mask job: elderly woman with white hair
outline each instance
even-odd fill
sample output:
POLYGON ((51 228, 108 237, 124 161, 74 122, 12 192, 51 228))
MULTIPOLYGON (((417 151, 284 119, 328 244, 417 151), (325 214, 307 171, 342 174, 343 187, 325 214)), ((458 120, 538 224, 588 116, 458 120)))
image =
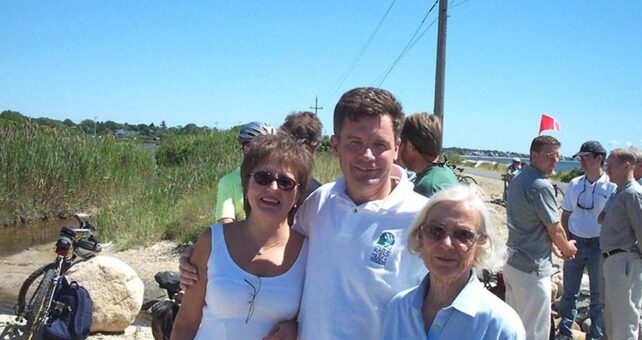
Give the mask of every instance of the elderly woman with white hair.
POLYGON ((525 331, 519 316, 512 308, 486 289, 475 274, 483 269, 501 268, 505 258, 505 246, 498 240, 496 228, 490 221, 490 213, 479 188, 475 186, 456 185, 437 192, 421 211, 413 223, 408 240, 408 246, 411 252, 418 254, 429 271, 419 286, 398 293, 387 306, 384 316, 384 339, 525 339, 525 331))

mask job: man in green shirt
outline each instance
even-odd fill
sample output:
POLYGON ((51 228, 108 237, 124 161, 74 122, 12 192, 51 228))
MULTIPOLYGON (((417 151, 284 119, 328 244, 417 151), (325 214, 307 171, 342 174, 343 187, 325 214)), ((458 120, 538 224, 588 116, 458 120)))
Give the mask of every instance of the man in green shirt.
POLYGON ((401 144, 399 150, 399 157, 402 164, 408 169, 417 173, 415 184, 414 191, 425 196, 429 197, 436 192, 446 187, 457 184, 457 179, 451 168, 447 166, 443 163, 439 163, 439 158, 441 151, 441 122, 440 118, 434 115, 430 115, 425 112, 411 114, 406 119, 400 136, 401 140, 401 144))

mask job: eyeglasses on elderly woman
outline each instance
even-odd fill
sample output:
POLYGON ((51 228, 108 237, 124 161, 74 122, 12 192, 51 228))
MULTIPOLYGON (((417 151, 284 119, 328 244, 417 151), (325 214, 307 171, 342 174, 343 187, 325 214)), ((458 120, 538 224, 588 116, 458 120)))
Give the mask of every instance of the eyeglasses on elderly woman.
POLYGON ((437 242, 443 241, 447 236, 451 238, 451 240, 455 242, 469 247, 473 245, 477 241, 484 236, 483 233, 476 233, 470 230, 466 229, 456 229, 452 231, 449 231, 442 227, 435 225, 422 224, 420 227, 421 232, 421 236, 426 239, 437 242))

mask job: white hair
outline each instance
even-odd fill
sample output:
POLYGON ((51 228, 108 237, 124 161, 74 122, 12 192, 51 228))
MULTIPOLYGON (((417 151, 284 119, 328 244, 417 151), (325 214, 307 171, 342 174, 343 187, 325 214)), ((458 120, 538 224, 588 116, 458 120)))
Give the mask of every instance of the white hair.
POLYGON ((479 272, 484 269, 495 271, 500 270, 504 264, 506 259, 506 248, 504 243, 500 241, 498 233, 498 228, 491 220, 491 209, 485 201, 482 189, 475 185, 462 185, 458 184, 441 190, 435 193, 430 199, 428 203, 424 206, 415 219, 411 227, 408 239, 408 247, 411 253, 420 254, 422 249, 422 242, 420 236, 420 226, 426 219, 431 210, 440 203, 447 202, 467 202, 472 204, 470 206, 477 210, 481 217, 482 225, 478 229, 482 236, 477 244, 479 251, 472 266, 479 272))

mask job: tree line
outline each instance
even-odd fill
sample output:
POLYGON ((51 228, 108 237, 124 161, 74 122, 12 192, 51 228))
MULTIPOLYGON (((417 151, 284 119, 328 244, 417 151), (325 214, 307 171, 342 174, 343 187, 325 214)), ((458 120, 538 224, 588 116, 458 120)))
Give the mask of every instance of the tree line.
POLYGON ((59 120, 48 118, 32 118, 24 115, 19 112, 10 110, 6 110, 0 113, 0 124, 19 124, 30 123, 53 128, 67 128, 76 129, 88 135, 112 135, 122 137, 139 137, 143 139, 155 139, 160 138, 166 134, 197 134, 217 131, 217 129, 204 126, 198 126, 192 123, 182 126, 168 127, 163 119, 157 126, 155 123, 145 124, 138 124, 120 123, 109 120, 103 121, 95 121, 91 119, 86 119, 77 124, 70 119, 59 120))

